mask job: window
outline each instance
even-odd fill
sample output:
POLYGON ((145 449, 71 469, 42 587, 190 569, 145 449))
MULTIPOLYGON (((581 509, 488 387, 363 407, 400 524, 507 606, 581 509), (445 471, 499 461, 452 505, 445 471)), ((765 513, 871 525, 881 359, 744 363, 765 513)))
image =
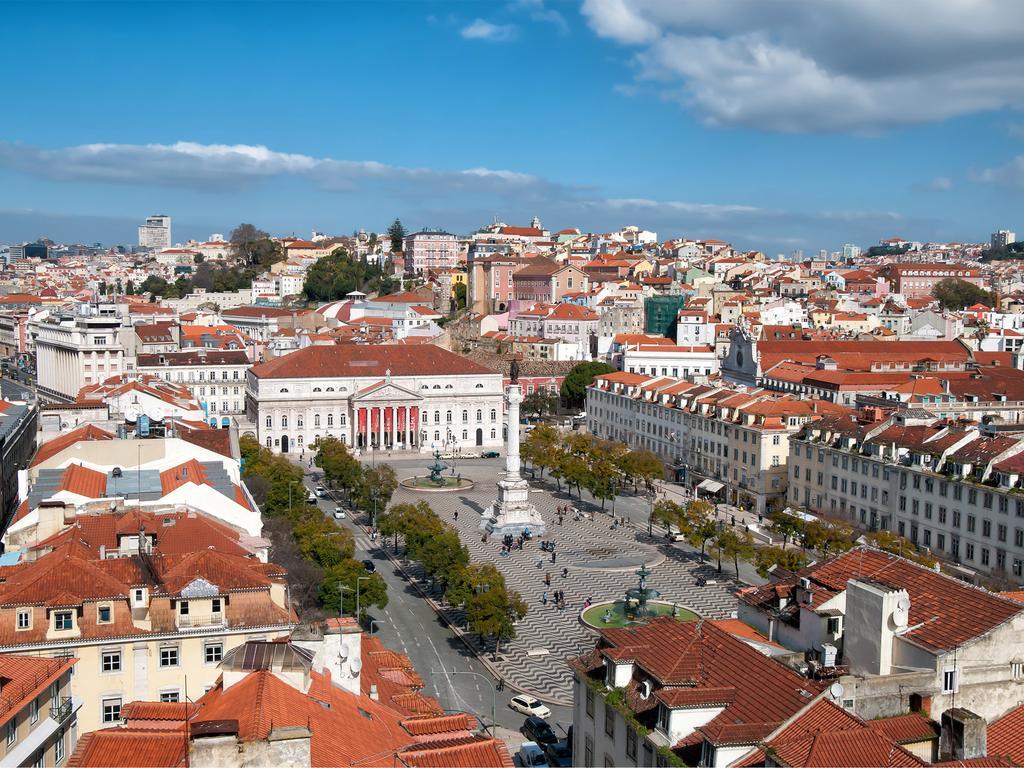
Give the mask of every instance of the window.
POLYGON ((160 701, 164 703, 175 703, 179 702, 179 691, 169 691, 160 693, 160 701))
POLYGON ((496 421, 496 410, 491 408, 490 413, 490 421, 492 422, 496 421))
POLYGON ((476 421, 478 422, 482 421, 482 410, 478 409, 476 412, 476 421))
POLYGON ((982 522, 982 535, 987 538, 991 538, 991 531, 992 525, 990 520, 984 519, 982 522))
POLYGON ((215 614, 222 612, 222 599, 218 597, 211 600, 211 612, 215 614))
POLYGON ((60 764, 63 760, 65 755, 64 734, 63 729, 58 729, 56 736, 54 755, 55 764, 60 764))
POLYGON ((176 667, 179 663, 179 651, 177 647, 173 646, 163 647, 160 650, 160 667, 176 667))
POLYGON ((112 610, 110 605, 102 605, 97 607, 97 622, 102 624, 105 623, 110 623, 112 620, 112 610))
POLYGON ((104 650, 101 655, 101 663, 102 671, 106 673, 120 672, 122 667, 121 660, 121 654, 120 650, 104 650))
POLYGON ((956 668, 946 668, 943 673, 943 694, 949 694, 958 692, 958 676, 956 668))
POLYGON ((59 611, 54 613, 55 630, 68 630, 72 629, 73 623, 71 611, 59 611))
POLYGON ((223 647, 222 643, 207 643, 204 648, 204 659, 207 664, 219 663, 221 661, 223 653, 223 647))
POLYGON ((627 727, 626 734, 626 753, 629 758, 635 761, 636 760, 637 746, 637 731, 631 727, 627 727))
POLYGON ((179 602, 179 615, 184 616, 189 615, 189 603, 186 599, 179 602))
POLYGON ((22 609, 17 611, 17 629, 21 630, 30 628, 31 624, 31 611, 29 610, 22 609))
POLYGON ((593 719, 594 716, 594 702, 595 694, 592 688, 588 686, 586 689, 585 706, 586 714, 593 719))
POLYGON ((15 743, 17 739, 17 729, 16 718, 12 718, 8 723, 7 727, 6 742, 7 746, 9 747, 15 743))
POLYGON ((615 722, 616 712, 613 706, 607 702, 605 703, 604 718, 604 732, 613 742, 615 737, 615 722))
POLYGON ((593 750, 594 746, 591 736, 587 735, 585 737, 585 748, 584 765, 589 766, 593 765, 593 750))
POLYGON ((1024 662, 1016 661, 1011 663, 1011 674, 1014 679, 1020 679, 1024 674, 1024 662))
POLYGON ((271 416, 267 416, 265 420, 265 425, 268 429, 272 427, 272 418, 271 416))
POLYGON ((29 712, 30 710, 30 723, 34 724, 38 721, 39 717, 39 706, 38 699, 33 699, 30 703, 29 712))
POLYGON ((121 698, 109 698, 102 700, 102 723, 115 723, 121 719, 121 698))

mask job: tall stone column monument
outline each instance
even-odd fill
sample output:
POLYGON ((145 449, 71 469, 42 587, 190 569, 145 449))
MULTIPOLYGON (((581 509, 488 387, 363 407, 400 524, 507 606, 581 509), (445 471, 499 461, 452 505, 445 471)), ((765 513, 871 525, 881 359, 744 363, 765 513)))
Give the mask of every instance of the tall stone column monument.
POLYGON ((497 535, 511 534, 516 536, 528 529, 533 535, 544 535, 545 525, 539 512, 529 499, 529 485, 520 475, 519 421, 520 405, 523 400, 522 388, 518 381, 518 364, 513 360, 511 372, 511 381, 506 393, 508 408, 508 423, 505 472, 498 482, 498 499, 483 512, 479 527, 497 535))

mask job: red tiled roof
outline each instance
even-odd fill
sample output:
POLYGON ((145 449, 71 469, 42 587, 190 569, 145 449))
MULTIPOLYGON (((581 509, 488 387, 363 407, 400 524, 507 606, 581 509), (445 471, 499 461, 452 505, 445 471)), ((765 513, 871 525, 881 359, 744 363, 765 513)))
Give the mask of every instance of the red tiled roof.
POLYGON ((1024 706, 1018 706, 1008 712, 988 726, 987 733, 987 750, 990 755, 1008 757, 1018 764, 1024 764, 1024 706))
POLYGON ((83 734, 79 739, 77 747, 68 760, 68 768, 141 768, 173 768, 184 765, 186 761, 186 745, 181 733, 113 728, 83 734))
POLYGON ((35 466, 51 458, 67 448, 83 441, 113 440, 115 435, 91 424, 86 424, 61 435, 42 444, 38 449, 32 461, 31 466, 35 466))
POLYGON ((868 728, 875 730, 885 735, 898 744, 910 744, 921 741, 937 738, 939 734, 938 725, 920 713, 914 712, 896 716, 865 721, 868 728))
POLYGON ((0 726, 4 725, 9 719, 27 705, 30 700, 38 695, 76 663, 77 659, 56 659, 32 656, 0 654, 0 676, 3 680, 3 685, 0 691, 0 726))
POLYGON ((90 469, 80 464, 71 464, 64 471, 58 489, 89 498, 101 498, 106 495, 107 479, 106 473, 90 469))
POLYGON ((312 346, 252 367, 249 373, 258 378, 274 379, 281 378, 298 378, 309 379, 346 376, 361 377, 383 377, 389 370, 392 376, 455 375, 478 375, 491 374, 489 370, 478 364, 437 346, 371 345, 334 345, 330 346, 312 346))

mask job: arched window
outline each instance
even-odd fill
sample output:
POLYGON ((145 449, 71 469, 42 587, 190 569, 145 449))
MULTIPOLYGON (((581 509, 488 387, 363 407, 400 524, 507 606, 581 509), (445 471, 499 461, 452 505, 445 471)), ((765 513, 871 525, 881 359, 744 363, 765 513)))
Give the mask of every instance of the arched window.
POLYGON ((453 389, 453 385, 452 384, 448 384, 444 386, 446 390, 451 389, 453 389))
POLYGON ((440 411, 438 411, 434 413, 434 423, 439 425, 440 421, 440 411))
POLYGON ((427 411, 423 411, 422 414, 422 422, 427 424, 429 420, 429 416, 427 411))
POLYGON ((265 420, 265 424, 267 428, 272 428, 272 418, 271 416, 267 416, 265 420))
POLYGON ((477 408, 476 413, 476 420, 477 422, 482 421, 482 410, 477 408))
POLYGON ((346 426, 346 415, 341 413, 340 418, 340 424, 342 427, 346 426))
POLYGON ((437 390, 441 389, 441 386, 438 384, 434 384, 436 385, 433 385, 432 389, 437 390))
POLYGON ((286 388, 281 388, 280 391, 280 393, 288 393, 290 389, 286 388))
POLYGON ((434 441, 439 443, 440 439, 440 433, 437 431, 435 431, 434 436, 434 441))
POLYGON ((327 424, 328 428, 333 427, 334 425, 334 420, 333 413, 329 413, 327 416, 327 424))
POLYGON ((428 438, 428 434, 425 430, 421 432, 421 443, 425 443, 428 438))
POLYGON ((491 408, 490 413, 490 421, 494 422, 495 420, 496 422, 496 410, 491 408))
POLYGON ((315 414, 314 417, 314 427, 320 427, 321 423, 320 418, 321 420, 320 414, 315 414))
POLYGON ((452 410, 451 412, 450 410, 446 412, 446 423, 452 423, 452 410))
POLYGON ((273 447, 272 446, 272 438, 268 436, 266 439, 266 446, 269 448, 273 447))
POLYGON ((299 435, 297 439, 297 442, 300 446, 303 445, 303 436, 301 435, 299 435))
POLYGON ((281 427, 283 428, 287 428, 288 424, 288 417, 285 415, 281 417, 281 427))
POLYGON ((328 392, 333 392, 334 390, 334 388, 332 387, 327 387, 326 390, 328 392))
POLYGON ((340 437, 342 444, 346 444, 347 442, 347 437, 343 432, 340 437))
POLYGON ((475 386, 475 388, 483 388, 484 385, 481 383, 477 383, 475 386))
POLYGON ((463 423, 467 423, 469 419, 469 414, 468 410, 463 410, 462 413, 462 421, 463 423))
POLYGON ((496 432, 493 428, 491 431, 490 429, 490 437, 491 439, 495 439, 496 437, 496 432))
POLYGON ((319 387, 314 387, 312 391, 315 392, 320 392, 323 390, 319 387))
POLYGON ((298 415, 296 420, 296 424, 298 428, 302 428, 304 425, 304 419, 302 415, 298 415))
POLYGON ((462 440, 468 440, 468 431, 466 430, 462 430, 462 440))

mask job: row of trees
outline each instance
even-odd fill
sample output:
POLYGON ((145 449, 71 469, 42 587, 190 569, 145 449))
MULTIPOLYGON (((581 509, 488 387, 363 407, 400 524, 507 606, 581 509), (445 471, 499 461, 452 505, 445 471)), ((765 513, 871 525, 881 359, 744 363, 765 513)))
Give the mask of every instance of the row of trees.
POLYGON ((533 430, 524 441, 521 451, 523 457, 543 474, 547 469, 561 491, 561 483, 565 481, 571 497, 573 486, 578 496, 585 487, 604 506, 606 501, 615 499, 623 488, 630 484, 636 492, 642 483, 650 492, 654 480, 663 476, 663 463, 653 452, 642 450, 630 451, 624 444, 600 440, 589 434, 575 433, 565 438, 554 428, 548 425, 540 425, 533 430))
POLYGON ((369 579, 357 580, 368 575, 365 569, 355 557, 354 539, 350 530, 338 528, 315 507, 307 505, 302 470, 283 457, 274 454, 251 437, 242 437, 240 443, 246 484, 264 514, 264 531, 271 542, 271 560, 288 569, 291 595, 304 618, 316 618, 326 613, 355 610, 356 589, 359 589, 361 607, 376 605, 382 608, 388 604, 386 585, 379 574, 370 574, 369 579))
POLYGON ((504 578, 493 564, 470 564, 468 549, 461 542, 456 530, 441 520, 424 500, 414 504, 400 504, 392 507, 378 518, 378 527, 382 537, 394 537, 394 547, 397 554, 399 535, 404 540, 404 556, 421 564, 434 585, 440 588, 449 603, 463 606, 468 626, 473 633, 495 640, 495 654, 503 643, 515 638, 515 623, 526 615, 527 605, 518 592, 507 588, 504 578))
POLYGON ((682 534, 693 547, 700 550, 701 563, 709 552, 717 561, 717 570, 722 573, 723 561, 732 561, 738 580, 740 560, 753 560, 755 553, 754 540, 748 531, 738 531, 721 523, 713 517, 714 505, 704 500, 694 499, 684 505, 668 500, 662 500, 652 509, 652 520, 682 534))
POLYGON ((347 495, 350 504, 355 508, 376 513, 377 509, 385 509, 398 486, 398 478, 393 468, 387 464, 365 467, 350 453, 346 445, 336 438, 328 436, 320 439, 316 446, 317 450, 313 462, 323 470, 325 483, 328 487, 340 489, 347 495))

